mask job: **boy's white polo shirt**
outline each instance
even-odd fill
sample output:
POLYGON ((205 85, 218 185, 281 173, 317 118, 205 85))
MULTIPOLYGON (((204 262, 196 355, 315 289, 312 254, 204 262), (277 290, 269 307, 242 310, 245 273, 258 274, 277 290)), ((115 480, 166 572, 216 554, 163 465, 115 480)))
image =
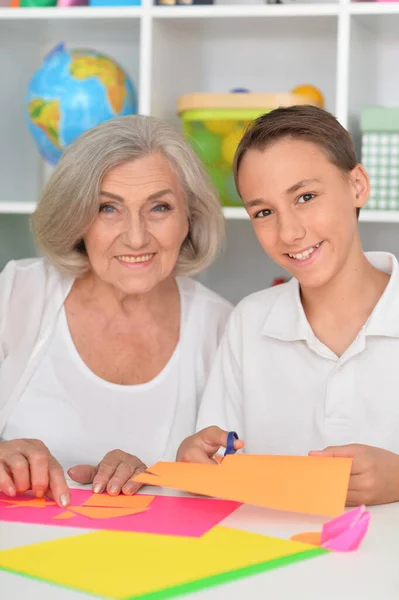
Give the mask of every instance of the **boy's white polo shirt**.
POLYGON ((358 443, 381 447, 399 453, 399 271, 397 259, 389 253, 373 252, 365 255, 376 268, 391 274, 389 283, 371 315, 355 340, 342 356, 338 357, 315 337, 307 320, 300 300, 299 287, 297 280, 256 293, 244 299, 232 313, 206 388, 197 422, 197 431, 209 425, 217 425, 224 429, 236 431, 246 444, 245 451, 250 453, 289 454, 305 455, 311 450, 322 449, 327 446, 358 443))

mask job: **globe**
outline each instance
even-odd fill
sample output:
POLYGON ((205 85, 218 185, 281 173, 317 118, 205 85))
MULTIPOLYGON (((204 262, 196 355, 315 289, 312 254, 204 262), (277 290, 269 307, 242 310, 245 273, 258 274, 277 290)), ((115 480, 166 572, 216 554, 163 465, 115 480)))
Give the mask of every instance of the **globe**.
POLYGON ((63 151, 85 131, 105 121, 118 116, 137 113, 137 98, 134 85, 118 63, 106 56, 95 51, 82 49, 67 50, 64 44, 59 44, 47 55, 29 83, 25 103, 25 111, 29 129, 42 157, 53 166, 57 163, 63 151))

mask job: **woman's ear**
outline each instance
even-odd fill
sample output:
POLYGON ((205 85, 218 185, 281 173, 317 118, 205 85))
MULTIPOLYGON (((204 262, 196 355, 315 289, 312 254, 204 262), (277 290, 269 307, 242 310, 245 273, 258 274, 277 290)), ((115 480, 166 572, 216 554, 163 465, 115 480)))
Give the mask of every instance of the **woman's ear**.
POLYGON ((350 173, 350 178, 353 189, 354 195, 354 208, 362 208, 366 203, 369 197, 370 189, 370 183, 368 175, 364 168, 361 164, 357 164, 354 168, 350 173))

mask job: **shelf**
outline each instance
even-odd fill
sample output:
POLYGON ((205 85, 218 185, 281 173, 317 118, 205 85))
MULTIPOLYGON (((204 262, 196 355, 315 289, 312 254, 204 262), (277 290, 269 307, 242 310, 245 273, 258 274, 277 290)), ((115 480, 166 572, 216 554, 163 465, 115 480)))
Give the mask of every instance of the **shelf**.
POLYGON ((142 6, 120 7, 73 7, 59 8, 55 7, 45 8, 0 8, 0 19, 14 20, 55 19, 101 19, 124 18, 138 18, 146 14, 150 14, 155 18, 165 19, 172 18, 180 19, 213 18, 278 17, 291 16, 338 16, 339 8, 339 3, 308 3, 306 4, 272 5, 232 5, 194 6, 190 7, 178 6, 174 7, 158 6, 151 7, 149 11, 142 6))
POLYGON ((0 214, 32 214, 36 206, 36 202, 0 202, 0 214))
POLYGON ((242 207, 224 207, 223 209, 224 215, 227 220, 234 220, 249 219, 248 214, 244 208, 242 207))
POLYGON ((399 211, 382 211, 364 210, 360 212, 359 221, 365 223, 399 223, 399 211))
MULTIPOLYGON (((152 74, 151 115, 170 121, 175 118, 177 98, 192 91, 225 92, 237 88, 244 88, 254 92, 278 91, 288 92, 298 85, 309 82, 322 90, 326 101, 326 108, 334 113, 336 96, 336 81, 332 74, 336 72, 338 19, 330 16, 316 16, 298 21, 297 17, 291 15, 281 19, 239 18, 154 19, 154 43, 152 51, 153 70, 152 74), (286 50, 289 44, 291 49, 289 57, 286 50)), ((259 9, 275 7, 271 6, 254 6, 259 9)))
MULTIPOLYGON (((337 16, 341 11, 339 3, 312 2, 300 4, 292 4, 264 5, 260 4, 246 5, 211 5, 186 7, 182 6, 171 7, 163 6, 152 6, 149 10, 142 6, 120 7, 70 7, 60 8, 56 7, 42 8, 12 8, 4 7, 0 8, 0 20, 24 20, 95 19, 124 19, 139 18, 146 14, 150 14, 156 19, 181 19, 216 18, 249 18, 337 16)), ((349 14, 354 15, 367 15, 378 16, 399 14, 399 3, 393 2, 351 2, 349 6, 349 14)))
POLYGON ((35 20, 39 19, 48 20, 71 19, 113 19, 138 18, 142 16, 143 10, 142 6, 122 7, 83 7, 53 8, 0 8, 0 20, 35 20))
MULTIPOLYGON (((359 221, 363 223, 399 223, 399 211, 382 211, 364 210, 360 212, 359 221)), ((245 209, 241 207, 225 207, 223 210, 226 220, 244 220, 249 218, 245 209)))
POLYGON ((207 18, 249 18, 278 17, 291 17, 332 16, 338 15, 339 9, 338 3, 310 3, 308 4, 268 5, 228 5, 198 6, 186 7, 178 6, 174 7, 154 6, 152 10, 152 14, 154 18, 165 19, 184 19, 207 18))
POLYGON ((352 2, 349 6, 349 10, 350 14, 355 15, 386 15, 399 14, 399 4, 395 2, 352 2))
MULTIPOLYGON (((56 7, 42 8, 0 8, 0 20, 31 20, 88 19, 124 19, 139 18, 148 13, 156 19, 164 19, 231 18, 301 17, 324 16, 337 16, 341 11, 339 3, 311 2, 300 4, 292 4, 264 5, 260 4, 244 5, 212 5, 186 7, 182 6, 171 7, 163 6, 152 6, 149 10, 142 6, 120 7, 70 7, 60 8, 56 7)), ((351 2, 349 6, 349 14, 354 15, 392 15, 399 14, 399 3, 393 2, 351 2)))
POLYGON ((353 25, 357 24, 361 26, 366 34, 367 33, 385 43, 390 38, 394 44, 397 40, 397 35, 399 23, 399 3, 395 2, 391 3, 366 3, 359 5, 355 4, 351 5, 352 23, 353 25))
POLYGON ((105 45, 123 43, 128 47, 132 39, 136 44, 140 36, 140 18, 142 11, 140 7, 132 7, 127 9, 75 7, 76 8, 54 8, 32 9, 28 8, 0 9, 0 39, 7 44, 17 46, 16 40, 22 44, 29 43, 34 48, 38 49, 44 47, 46 51, 51 49, 48 44, 57 44, 61 41, 67 42, 76 40, 84 47, 99 41, 105 45))

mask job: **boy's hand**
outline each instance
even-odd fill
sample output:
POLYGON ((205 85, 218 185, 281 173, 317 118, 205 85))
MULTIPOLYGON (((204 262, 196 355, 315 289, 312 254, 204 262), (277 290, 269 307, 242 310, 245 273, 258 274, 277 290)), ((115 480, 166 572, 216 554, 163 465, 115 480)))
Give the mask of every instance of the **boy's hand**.
POLYGON ((308 454, 312 456, 352 457, 353 459, 348 493, 346 502, 348 506, 383 504, 398 501, 399 497, 399 455, 380 448, 357 444, 351 444, 344 446, 329 447, 321 451, 313 451, 308 454))
MULTIPOLYGON (((212 426, 202 430, 195 434, 185 439, 181 444, 178 450, 176 459, 178 462, 215 463, 214 456, 221 446, 226 448, 228 435, 228 432, 223 430, 216 426, 212 426)), ((241 440, 234 440, 234 450, 238 450, 244 447, 244 442, 241 440)))

